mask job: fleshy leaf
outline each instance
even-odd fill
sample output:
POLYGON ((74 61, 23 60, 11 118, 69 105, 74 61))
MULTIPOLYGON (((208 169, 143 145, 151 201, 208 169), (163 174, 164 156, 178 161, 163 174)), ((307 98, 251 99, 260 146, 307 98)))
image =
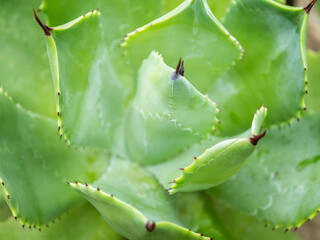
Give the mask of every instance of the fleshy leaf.
POLYGON ((254 116, 252 123, 251 130, 253 136, 259 134, 261 127, 267 115, 267 107, 266 109, 263 105, 260 109, 258 109, 254 116))
POLYGON ((269 125, 282 122, 287 122, 294 117, 299 117, 300 111, 304 108, 303 99, 305 88, 306 75, 305 71, 306 67, 306 52, 305 41, 308 19, 308 15, 304 9, 286 6, 269 0, 239 0, 233 2, 227 13, 223 24, 237 39, 243 46, 247 53, 243 62, 237 62, 237 65, 218 79, 212 84, 212 89, 208 91, 210 96, 214 96, 217 101, 223 108, 221 113, 223 126, 222 130, 225 135, 235 134, 244 131, 251 120, 251 113, 264 103, 269 109, 269 116, 265 123, 269 125))
POLYGON ((169 188, 168 193, 171 194, 181 191, 191 191, 207 189, 220 184, 224 182, 237 173, 241 168, 249 157, 253 152, 259 140, 264 136, 266 132, 259 134, 260 127, 266 114, 266 108, 262 107, 255 115, 252 126, 257 135, 253 134, 253 137, 238 138, 222 141, 210 148, 205 150, 204 153, 197 157, 194 157, 194 162, 187 167, 181 168, 182 172, 181 176, 173 180, 173 185, 169 188))
POLYGON ((165 160, 169 157, 189 146, 206 138, 213 130, 218 121, 216 117, 218 110, 215 103, 206 96, 197 91, 179 72, 183 67, 183 62, 180 61, 176 70, 165 65, 162 58, 158 53, 152 52, 147 60, 144 61, 139 72, 137 91, 132 103, 132 108, 127 120, 126 135, 126 141, 130 155, 133 159, 143 164, 151 165, 165 160))
POLYGON ((64 25, 52 28, 50 35, 46 39, 53 77, 55 84, 57 112, 58 118, 58 128, 60 132, 60 136, 77 145, 91 146, 103 148, 109 148, 116 134, 114 132, 122 116, 125 107, 126 91, 122 84, 118 79, 112 68, 107 50, 104 45, 103 36, 99 22, 99 12, 95 10, 64 25))
POLYGON ((320 53, 312 52, 313 51, 308 51, 308 94, 305 99, 306 99, 306 105, 307 109, 318 110, 320 110, 320 102, 319 98, 320 88, 320 80, 319 82, 320 70, 319 66, 320 64, 320 53))
POLYGON ((207 236, 214 236, 214 240, 294 240, 300 239, 291 232, 286 233, 284 229, 272 231, 271 228, 266 228, 262 222, 258 222, 254 217, 248 216, 237 210, 232 208, 213 198, 211 198, 206 194, 199 192, 197 193, 177 194, 175 200, 175 206, 179 213, 181 221, 195 231, 200 232, 207 236))
POLYGON ((319 190, 320 182, 319 172, 320 164, 320 113, 305 115, 299 122, 292 123, 291 127, 286 126, 279 130, 278 127, 272 127, 265 138, 263 143, 257 148, 255 152, 248 160, 246 165, 232 178, 227 182, 215 188, 211 191, 219 198, 238 209, 265 221, 275 227, 283 226, 289 229, 301 226, 306 221, 314 217, 320 209, 320 194, 319 190))
POLYGON ((25 1, 14 0, 10 1, 1 1, 0 14, 0 43, 1 47, 0 62, 1 69, 0 80, 0 85, 10 92, 11 96, 26 109, 51 117, 55 117, 54 96, 52 81, 50 77, 50 68, 45 48, 45 44, 42 39, 41 29, 36 28, 36 24, 32 16, 32 8, 39 5, 40 0, 31 0, 25 1))
POLYGON ((0 239, 21 240, 21 239, 32 240, 89 240, 87 239, 103 240, 107 239, 114 240, 124 240, 121 236, 112 230, 96 210, 88 203, 72 209, 68 214, 65 214, 58 219, 53 223, 48 224, 46 228, 42 228, 40 233, 34 230, 30 231, 27 228, 33 229, 33 226, 29 226, 27 225, 23 228, 15 222, 13 218, 6 221, 7 222, 0 223, 0 239))
POLYGON ((141 61, 148 56, 149 52, 154 49, 162 53, 169 66, 176 66, 177 58, 182 57, 185 61, 186 75, 191 83, 202 93, 206 93, 213 83, 212 81, 219 76, 234 63, 234 61, 242 56, 243 50, 239 43, 233 38, 214 16, 205 0, 187 0, 167 14, 126 35, 125 41, 121 46, 126 46, 128 55, 132 59, 136 62, 132 62, 134 75, 141 61))
POLYGON ((0 134, 0 186, 11 209, 13 216, 18 218, 22 224, 30 224, 39 226, 56 218, 62 213, 73 205, 81 200, 78 196, 68 189, 65 185, 66 179, 79 179, 92 182, 101 175, 107 165, 106 157, 99 152, 94 150, 83 151, 70 149, 58 138, 54 121, 26 111, 22 109, 19 105, 15 105, 2 88, 0 91, 0 134))
POLYGON ((114 158, 106 174, 97 182, 93 186, 79 183, 69 185, 76 190, 94 205, 113 229, 127 238, 141 240, 146 239, 150 240, 157 239, 185 239, 210 239, 182 227, 180 222, 176 217, 173 209, 165 192, 157 182, 151 175, 134 163, 124 161, 114 158))

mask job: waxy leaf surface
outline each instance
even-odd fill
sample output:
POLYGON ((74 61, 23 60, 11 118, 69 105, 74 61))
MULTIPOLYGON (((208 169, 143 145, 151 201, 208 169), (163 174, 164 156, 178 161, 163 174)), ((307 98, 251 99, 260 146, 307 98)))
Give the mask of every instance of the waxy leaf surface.
POLYGON ((246 165, 232 178, 227 182, 215 188, 210 191, 219 198, 238 209, 258 218, 270 224, 275 227, 282 226, 289 228, 299 227, 303 223, 316 215, 320 205, 320 196, 318 191, 320 184, 319 170, 320 166, 320 113, 314 113, 302 117, 300 123, 296 121, 289 126, 285 126, 280 129, 276 126, 271 128, 256 150, 248 160, 246 165))
POLYGON ((232 3, 225 18, 223 24, 236 38, 247 51, 243 62, 238 61, 236 66, 214 81, 211 90, 207 89, 209 93, 222 107, 221 119, 223 134, 228 135, 244 131, 251 120, 252 112, 264 103, 269 109, 269 116, 265 123, 269 125, 275 123, 286 122, 295 117, 299 117, 299 112, 304 108, 303 99, 305 88, 306 75, 305 71, 306 65, 305 40, 308 15, 304 9, 290 7, 267 0, 237 0, 232 3))
POLYGON ((81 200, 78 196, 68 189, 65 183, 68 179, 80 179, 92 182, 99 177, 105 166, 107 166, 107 159, 98 152, 93 150, 83 151, 68 148, 64 142, 60 141, 57 133, 55 121, 24 110, 19 105, 15 105, 11 99, 1 88, 0 93, 0 134, 0 187, 5 196, 7 202, 11 209, 13 216, 18 218, 22 224, 30 224, 40 226, 56 218, 62 213, 81 200))

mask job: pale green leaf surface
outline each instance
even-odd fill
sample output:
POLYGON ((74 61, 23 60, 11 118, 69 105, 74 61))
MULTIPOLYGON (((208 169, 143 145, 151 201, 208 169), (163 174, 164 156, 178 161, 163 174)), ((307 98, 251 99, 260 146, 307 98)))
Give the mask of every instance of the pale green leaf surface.
POLYGON ((147 57, 151 50, 155 50, 161 52, 166 60, 167 64, 172 67, 176 66, 179 56, 185 61, 185 68, 186 76, 193 85, 201 92, 205 94, 212 85, 214 79, 218 77, 238 59, 242 56, 243 50, 239 43, 236 41, 218 21, 211 12, 206 0, 187 0, 167 14, 145 25, 126 35, 125 41, 122 45, 126 48, 129 58, 133 60, 132 63, 133 74, 137 74, 137 70, 142 60, 147 57))
POLYGON ((290 126, 285 126, 279 130, 276 126, 269 130, 265 137, 258 146, 255 152, 248 160, 245 166, 232 178, 227 182, 215 188, 210 191, 219 198, 233 206, 268 223, 275 227, 282 226, 289 228, 299 227, 303 223, 316 215, 317 211, 320 207, 320 197, 319 193, 320 179, 319 175, 320 161, 320 113, 303 116, 300 123, 295 122, 290 126))
POLYGON ((123 240, 124 238, 112 230, 112 229, 104 220, 94 207, 87 203, 85 205, 81 205, 71 209, 68 213, 63 215, 59 220, 57 219, 54 223, 50 223, 48 226, 41 229, 41 234, 38 229, 34 229, 28 230, 29 226, 27 224, 24 230, 13 218, 1 223, 0 224, 0 239, 21 240, 87 240, 91 239, 98 240, 123 240))
POLYGON ((265 228, 264 223, 258 222, 254 217, 248 216, 233 208, 227 206, 221 202, 207 196, 203 193, 197 193, 177 194, 175 198, 175 206, 179 213, 180 218, 184 224, 188 226, 193 230, 202 233, 207 236, 214 236, 214 240, 292 240, 297 240, 300 238, 291 233, 285 233, 284 229, 272 231, 271 228, 265 228))
POLYGON ((320 110, 320 100, 319 96, 320 90, 320 67, 319 69, 320 63, 320 53, 317 53, 310 50, 309 52, 308 50, 308 73, 308 95, 305 97, 307 110, 308 109, 316 110, 320 110))
MULTIPOLYGON (((181 191, 193 191, 206 189, 221 184, 237 173, 245 163, 249 156, 251 155, 255 148, 250 138, 252 136, 248 131, 231 139, 225 139, 221 137, 214 137, 209 140, 204 141, 177 155, 168 161, 148 168, 159 180, 164 187, 169 187, 168 193, 171 194, 181 191), (168 185, 169 181, 171 181, 172 185, 168 185), (189 159, 195 159, 192 161, 189 159)), ((255 132, 260 133, 260 127, 266 115, 267 108, 263 107, 255 114, 252 125, 255 132)))
POLYGON ((132 107, 126 122, 126 141, 130 155, 133 159, 143 164, 150 165, 166 160, 173 155, 187 147, 206 138, 213 130, 218 121, 216 117, 218 110, 215 105, 208 97, 203 95, 194 88, 181 74, 175 75, 176 70, 169 67, 164 63, 161 55, 153 51, 148 58, 143 63, 139 71, 137 90, 132 103, 132 107), (172 78, 173 75, 177 77, 174 81, 172 78))
POLYGON ((0 222, 5 221, 7 219, 11 216, 12 216, 10 209, 5 200, 5 197, 0 187, 0 222))
POLYGON ((269 114, 266 124, 271 124, 283 122, 288 122, 291 118, 299 116, 299 112, 305 107, 302 102, 305 90, 306 73, 304 69, 306 65, 305 40, 306 34, 306 27, 308 20, 308 16, 302 8, 295 8, 276 3, 268 0, 237 0, 231 4, 223 24, 236 38, 243 46, 247 53, 243 62, 238 61, 236 66, 219 78, 215 80, 209 93, 222 107, 221 120, 223 133, 228 135, 238 133, 244 131, 251 120, 252 112, 264 103, 269 109, 269 114))
POLYGON ((96 11, 92 11, 64 25, 55 28, 51 32, 52 36, 46 38, 47 46, 55 84, 58 120, 58 127, 60 130, 60 135, 77 145, 91 146, 105 148, 109 148, 113 141, 115 135, 114 131, 119 124, 121 118, 125 107, 126 90, 118 79, 112 68, 108 52, 104 44, 104 36, 102 32, 99 19, 100 13, 96 11))
POLYGON ((50 75, 50 69, 43 39, 42 30, 38 28, 33 16, 32 9, 37 7, 41 2, 38 0, 30 0, 26 1, 12 0, 13 1, 0 0, 0 43, 1 47, 0 62, 1 69, 0 80, 0 85, 9 91, 12 97, 26 109, 52 117, 56 116, 55 115, 53 84, 50 75))
POLYGON ((69 149, 59 138, 56 134, 56 126, 54 121, 26 111, 14 103, 1 88, 0 99, 0 134, 0 186, 11 209, 13 216, 18 218, 21 223, 26 223, 39 226, 52 220, 58 216, 73 205, 81 200, 78 196, 68 189, 65 183, 68 179, 79 179, 92 182, 100 176, 107 164, 106 157, 97 151, 91 150, 84 151, 69 149))
POLYGON ((165 192, 153 177, 143 169, 134 163, 125 161, 118 159, 113 159, 106 173, 103 177, 93 184, 95 187, 84 185, 80 183, 75 184, 73 183, 69 185, 76 190, 95 206, 112 228, 127 238, 134 240, 135 239, 141 240, 146 239, 150 240, 157 239, 200 239, 209 239, 182 227, 180 222, 175 215, 175 211, 171 205, 170 199, 166 196, 165 192), (149 220, 149 224, 156 223, 155 228, 151 231, 147 231, 146 226, 149 220))

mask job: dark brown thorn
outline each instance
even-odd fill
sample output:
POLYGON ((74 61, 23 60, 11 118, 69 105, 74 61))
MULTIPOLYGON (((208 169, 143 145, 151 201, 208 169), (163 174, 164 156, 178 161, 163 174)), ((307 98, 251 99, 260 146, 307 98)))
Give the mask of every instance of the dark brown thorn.
POLYGON ((60 134, 60 141, 62 138, 62 134, 60 134))
POLYGON ((31 230, 31 226, 29 226, 30 231, 31 230))
POLYGON ((183 168, 178 168, 183 171, 185 169, 183 168))
POLYGON ((305 111, 308 109, 305 107, 302 109, 305 111))
POLYGON ((114 195, 113 194, 109 195, 113 198, 114 195))
POLYGON ((49 27, 42 22, 38 17, 35 10, 33 8, 34 15, 36 20, 43 30, 45 34, 45 36, 49 36, 47 37, 51 36, 50 30, 51 32, 52 28, 49 27))
POLYGON ((2 183, 3 187, 5 185, 3 181, 2 183))
POLYGON ((182 76, 184 76, 184 61, 182 61, 180 71, 179 69, 179 74, 182 76))
POLYGON ((176 68, 175 74, 177 75, 179 72, 181 64, 181 59, 180 57, 178 64, 176 68))
POLYGON ((58 96, 60 96, 60 92, 58 92, 58 96))
POLYGON ((204 234, 200 234, 200 236, 204 236, 204 234))
POLYGON ((61 112, 57 112, 57 116, 59 117, 60 113, 61 112))
POLYGON ((22 226, 23 230, 25 227, 24 223, 22 226))
POLYGON ((191 231, 190 227, 188 230, 189 231, 191 231))
POLYGON ((10 200, 10 195, 7 195, 8 200, 10 200))
POLYGON ((69 185, 71 183, 67 182, 65 182, 69 185))
POLYGON ((297 227, 296 227, 292 230, 295 231, 299 228, 297 227))
POLYGON ((14 219, 17 221, 17 217, 15 215, 14 219))
POLYGON ((285 233, 286 233, 290 230, 288 229, 289 228, 285 229, 285 233))
POLYGON ((146 224, 146 229, 148 232, 152 232, 155 228, 156 226, 155 222, 150 223, 148 220, 146 224))
POLYGON ((320 210, 317 210, 317 214, 318 212, 319 214, 320 210))
POLYGON ((266 129, 264 132, 258 135, 253 135, 253 137, 248 139, 250 140, 250 141, 252 145, 256 146, 259 140, 265 136, 266 132, 266 129))
POLYGON ((214 240, 214 238, 210 238, 210 240, 214 240))
POLYGON ((305 93, 308 94, 308 90, 305 90, 305 93))
POLYGON ((198 157, 194 157, 195 161, 197 158, 198 157))
POLYGON ((308 70, 306 69, 308 68, 304 67, 304 71, 308 70))
POLYGON ((36 225, 34 225, 34 229, 36 229, 36 225))
POLYGON ((308 218, 307 221, 308 222, 312 219, 308 218))
POLYGON ((60 131, 61 127, 59 125, 58 127, 58 131, 60 131))
POLYGON ((85 183, 85 186, 88 187, 88 185, 89 184, 85 183))
POLYGON ((303 9, 305 10, 307 14, 309 14, 314 5, 317 1, 318 0, 312 0, 311 3, 310 3, 303 9))
POLYGON ((97 191, 100 191, 100 188, 98 186, 97 191))
POLYGON ((73 181, 77 184, 79 183, 75 180, 73 181))

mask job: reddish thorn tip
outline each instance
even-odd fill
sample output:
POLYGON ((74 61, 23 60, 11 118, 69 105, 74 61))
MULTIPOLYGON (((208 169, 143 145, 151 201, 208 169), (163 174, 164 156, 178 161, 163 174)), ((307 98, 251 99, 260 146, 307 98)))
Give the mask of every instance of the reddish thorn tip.
POLYGON ((198 157, 194 157, 195 161, 197 158, 198 157))
POLYGON ((57 116, 59 117, 60 113, 61 112, 57 112, 57 116))
POLYGON ((155 222, 150 223, 148 220, 146 224, 146 229, 148 232, 152 232, 155 228, 156 226, 155 222))
POLYGON ((309 14, 314 5, 317 1, 318 0, 313 0, 303 9, 305 10, 307 14, 309 14))
POLYGON ((15 215, 14 219, 17 221, 17 217, 15 215))
POLYGON ((185 169, 183 168, 178 168, 183 171, 185 169))
POLYGON ((184 76, 184 61, 180 60, 182 59, 180 58, 177 66, 175 71, 173 72, 171 76, 171 80, 177 80, 179 76, 184 76))
POLYGON ((204 236, 204 234, 200 234, 200 236, 204 236))
POLYGON ((250 141, 252 145, 256 146, 259 140, 265 136, 266 132, 266 129, 264 132, 258 135, 253 135, 253 137, 248 139, 250 140, 250 141))
POLYGON ((60 92, 58 92, 58 96, 60 96, 60 92))
POLYGON ((100 188, 98 186, 97 191, 100 191, 100 188))
POLYGON ((34 16, 36 20, 43 30, 45 34, 45 36, 49 36, 47 37, 51 36, 50 30, 51 32, 52 28, 49 27, 42 22, 38 17, 35 10, 33 8, 34 16))
POLYGON ((7 195, 8 200, 10 200, 10 195, 7 195))
POLYGON ((89 184, 85 183, 85 186, 88 187, 88 185, 89 184))

